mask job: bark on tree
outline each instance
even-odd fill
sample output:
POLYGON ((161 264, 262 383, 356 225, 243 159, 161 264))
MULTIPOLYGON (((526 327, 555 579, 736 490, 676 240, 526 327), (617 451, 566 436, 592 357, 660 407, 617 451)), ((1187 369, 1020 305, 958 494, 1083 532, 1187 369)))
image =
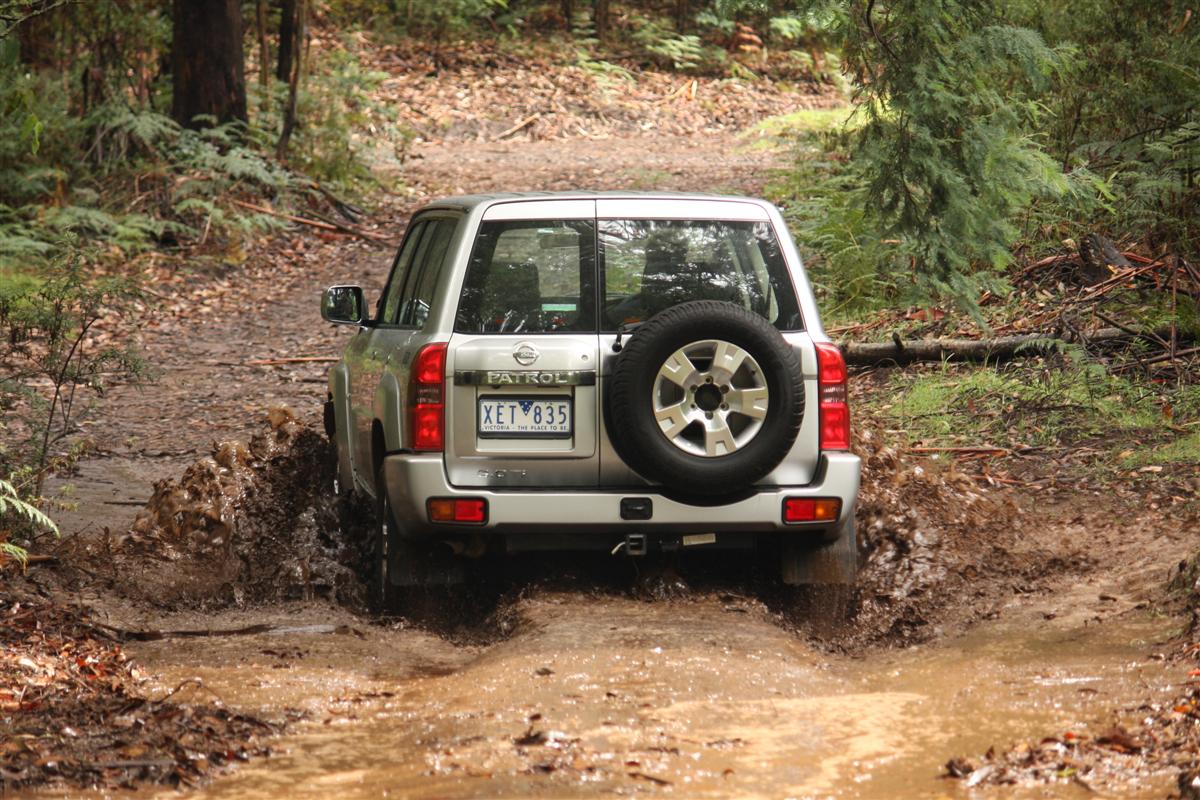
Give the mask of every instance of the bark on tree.
POLYGON ((296 15, 294 22, 294 34, 291 44, 294 55, 292 59, 291 72, 288 78, 289 87, 287 103, 284 112, 283 126, 276 148, 276 155, 281 161, 286 159, 291 137, 297 120, 298 89, 302 74, 304 57, 304 43, 306 35, 308 7, 308 0, 294 0, 296 15))
POLYGON ((564 29, 569 32, 572 30, 572 24, 574 13, 574 0, 561 0, 562 14, 564 18, 564 29))
POLYGON ((603 40, 608 36, 610 9, 609 0, 594 0, 594 24, 597 38, 603 40))
POLYGON ((270 105, 269 90, 270 73, 269 64, 269 51, 268 34, 266 28, 266 0, 256 0, 256 23, 259 47, 259 83, 263 90, 262 102, 264 111, 268 110, 270 105))
POLYGON ((675 5, 674 13, 677 32, 683 33, 687 26, 690 7, 689 0, 676 0, 675 5))
POLYGON ((53 43, 53 28, 48 25, 45 18, 36 16, 23 19, 16 26, 16 31, 19 49, 19 58, 21 63, 36 67, 51 66, 51 57, 54 52, 53 43))
POLYGON ((203 127, 208 122, 197 122, 195 117, 208 114, 220 123, 247 119, 247 113, 241 4, 239 0, 173 0, 173 35, 172 58, 173 94, 172 116, 180 123, 188 127, 203 127))
POLYGON ((297 0, 282 0, 279 33, 279 43, 276 76, 279 81, 288 81, 291 77, 295 50, 297 19, 297 0))

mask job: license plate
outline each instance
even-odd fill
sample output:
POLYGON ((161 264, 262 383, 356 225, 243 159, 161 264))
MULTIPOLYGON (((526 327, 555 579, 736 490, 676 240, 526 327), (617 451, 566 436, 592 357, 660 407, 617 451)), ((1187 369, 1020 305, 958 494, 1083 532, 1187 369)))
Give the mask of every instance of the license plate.
POLYGON ((572 435, 573 406, 571 397, 560 395, 549 398, 538 398, 499 396, 481 397, 478 402, 478 434, 485 438, 568 438, 572 435))

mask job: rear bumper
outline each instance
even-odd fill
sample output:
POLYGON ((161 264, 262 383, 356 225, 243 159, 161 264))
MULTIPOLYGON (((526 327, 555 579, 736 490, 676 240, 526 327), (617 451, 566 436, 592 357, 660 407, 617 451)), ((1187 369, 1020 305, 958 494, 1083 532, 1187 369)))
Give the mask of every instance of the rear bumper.
POLYGON ((710 506, 691 505, 653 491, 655 487, 616 489, 556 488, 547 490, 468 488, 450 486, 440 454, 394 454, 384 460, 384 475, 396 522, 405 535, 416 537, 477 533, 516 534, 544 534, 552 539, 556 534, 671 533, 776 533, 831 538, 853 514, 860 481, 860 458, 850 453, 824 453, 813 481, 805 486, 766 487, 749 496, 724 505, 710 506), (458 525, 428 522, 426 500, 432 498, 484 498, 488 505, 488 518, 483 525, 458 525), (790 497, 833 497, 842 499, 841 517, 835 522, 791 524, 782 523, 783 501, 790 497), (650 498, 653 510, 650 520, 621 519, 621 499, 650 498))

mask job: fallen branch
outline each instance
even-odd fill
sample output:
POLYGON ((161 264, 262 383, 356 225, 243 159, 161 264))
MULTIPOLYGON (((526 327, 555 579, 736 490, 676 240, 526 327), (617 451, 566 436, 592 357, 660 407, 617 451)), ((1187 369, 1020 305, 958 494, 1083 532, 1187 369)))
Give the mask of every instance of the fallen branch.
POLYGON ((243 363, 247 366, 270 366, 297 363, 334 363, 340 361, 341 357, 311 356, 299 356, 297 357, 288 357, 265 359, 260 359, 248 360, 243 363))
POLYGON ((494 141, 498 141, 506 138, 512 135, 535 122, 541 117, 541 113, 535 113, 522 120, 494 137, 494 141))
POLYGON ((276 211, 266 207, 235 199, 231 203, 243 208, 314 228, 331 232, 338 232, 373 241, 388 241, 390 237, 373 233, 339 223, 322 221, 276 211))
POLYGON ((943 453, 982 454, 991 454, 1006 455, 1013 451, 1006 448, 987 446, 916 446, 906 448, 906 452, 917 453, 943 453))
MULTIPOLYGON (((870 343, 844 343, 841 346, 848 365, 871 366, 890 362, 899 365, 921 362, 939 362, 949 360, 972 361, 999 361, 1027 355, 1038 355, 1061 350, 1065 343, 1099 344, 1129 340, 1131 334, 1122 328, 1102 328, 1093 332, 1076 335, 1070 334, 1059 336, 1049 333, 1037 333, 1003 336, 987 339, 954 339, 902 340, 894 334, 892 342, 870 343)), ((1158 336, 1159 332, 1135 333, 1140 338, 1158 336)))

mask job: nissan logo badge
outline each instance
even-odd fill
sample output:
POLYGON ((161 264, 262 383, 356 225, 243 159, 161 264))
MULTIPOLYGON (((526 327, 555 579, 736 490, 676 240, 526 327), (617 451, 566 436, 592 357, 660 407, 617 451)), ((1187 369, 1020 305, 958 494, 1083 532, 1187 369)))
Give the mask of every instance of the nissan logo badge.
POLYGON ((540 355, 539 351, 531 344, 527 342, 522 342, 517 344, 513 351, 513 358, 520 364, 524 366, 529 366, 536 362, 540 355))

